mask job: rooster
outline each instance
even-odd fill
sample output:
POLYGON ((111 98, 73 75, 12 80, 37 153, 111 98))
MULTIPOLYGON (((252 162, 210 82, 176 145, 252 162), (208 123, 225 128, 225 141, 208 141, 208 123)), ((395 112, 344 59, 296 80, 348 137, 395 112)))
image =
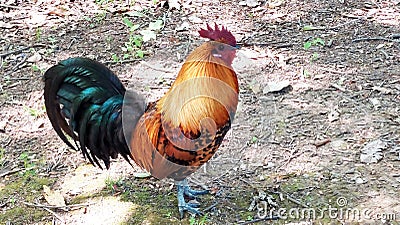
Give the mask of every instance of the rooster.
POLYGON ((239 90, 237 76, 232 67, 237 50, 235 37, 224 27, 219 28, 216 24, 214 28, 208 25, 199 31, 201 37, 211 39, 195 49, 187 58, 170 89, 157 101, 146 104, 144 98, 135 92, 127 91, 116 75, 101 63, 85 58, 71 58, 63 61, 47 70, 44 75, 45 84, 44 93, 46 110, 50 121, 58 136, 70 147, 76 149, 70 140, 74 141, 76 146, 91 163, 103 168, 98 160, 102 160, 106 168, 110 168, 110 158, 115 159, 119 154, 130 163, 131 159, 142 168, 158 179, 171 178, 176 181, 179 214, 182 219, 186 211, 195 214, 200 214, 199 205, 186 202, 185 197, 194 198, 199 195, 208 193, 208 190, 194 190, 189 187, 186 178, 212 157, 219 147, 230 127, 237 108, 239 90))

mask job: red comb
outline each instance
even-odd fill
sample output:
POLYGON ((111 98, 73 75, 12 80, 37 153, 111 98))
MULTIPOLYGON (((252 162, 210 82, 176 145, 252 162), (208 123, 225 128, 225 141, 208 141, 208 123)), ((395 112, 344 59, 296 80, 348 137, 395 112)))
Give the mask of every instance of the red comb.
POLYGON ((220 42, 231 45, 231 46, 235 47, 236 45, 236 40, 232 33, 229 31, 223 26, 222 25, 220 30, 216 23, 215 22, 215 26, 214 30, 208 23, 207 26, 207 30, 203 29, 200 30, 199 33, 201 37, 207 38, 211 40, 220 42))

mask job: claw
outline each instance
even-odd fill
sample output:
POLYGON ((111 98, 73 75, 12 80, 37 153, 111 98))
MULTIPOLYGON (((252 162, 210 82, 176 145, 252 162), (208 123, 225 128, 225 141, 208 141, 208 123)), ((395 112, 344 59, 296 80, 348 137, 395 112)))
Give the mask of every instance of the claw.
POLYGON ((207 190, 201 190, 203 191, 197 190, 191 190, 187 183, 187 182, 186 178, 185 180, 177 182, 177 191, 178 205, 180 217, 181 220, 184 216, 184 212, 187 211, 195 215, 203 215, 203 213, 197 209, 201 205, 198 203, 187 203, 184 198, 184 196, 186 196, 190 198, 195 198, 200 195, 208 194, 210 192, 207 190))
POLYGON ((195 198, 199 196, 200 195, 208 194, 209 192, 209 190, 194 190, 189 188, 191 187, 187 186, 183 186, 184 188, 184 194, 190 198, 195 198))
POLYGON ((203 214, 202 212, 197 209, 196 208, 198 207, 190 206, 192 205, 187 203, 184 205, 180 205, 178 206, 179 208, 180 219, 183 219, 184 217, 184 212, 187 211, 195 215, 195 216, 199 215, 197 216, 202 216, 203 214))
POLYGON ((188 202, 187 205, 193 208, 199 208, 200 207, 200 203, 196 202, 188 202))

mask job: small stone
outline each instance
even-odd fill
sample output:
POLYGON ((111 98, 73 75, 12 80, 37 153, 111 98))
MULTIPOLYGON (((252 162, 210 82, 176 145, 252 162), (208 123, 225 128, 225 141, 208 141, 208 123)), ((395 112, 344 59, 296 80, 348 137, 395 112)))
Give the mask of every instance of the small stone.
POLYGON ((252 90, 254 94, 256 94, 260 93, 261 89, 260 86, 262 86, 258 83, 256 84, 255 84, 251 86, 251 90, 252 90))
POLYGON ((335 150, 346 150, 348 146, 347 147, 347 142, 343 140, 337 139, 339 140, 335 140, 331 141, 330 146, 335 150))
POLYGON ((187 19, 193 23, 195 23, 199 24, 203 22, 201 18, 195 16, 191 16, 187 19))
POLYGON ((290 86, 290 81, 286 80, 282 80, 284 81, 274 82, 270 82, 264 87, 263 92, 265 94, 273 92, 277 92, 280 91, 285 88, 289 86, 290 86))
POLYGON ((42 57, 41 56, 37 51, 36 53, 33 54, 35 55, 30 56, 27 60, 27 62, 36 63, 40 61, 42 57))
POLYGON ((357 184, 361 184, 366 183, 363 179, 358 177, 357 179, 356 177, 355 183, 357 184))
POLYGON ((188 29, 190 26, 188 22, 183 22, 180 26, 176 28, 176 31, 183 31, 188 30, 188 29))
POLYGON ((268 169, 275 167, 275 164, 273 162, 269 161, 263 166, 263 168, 268 169))

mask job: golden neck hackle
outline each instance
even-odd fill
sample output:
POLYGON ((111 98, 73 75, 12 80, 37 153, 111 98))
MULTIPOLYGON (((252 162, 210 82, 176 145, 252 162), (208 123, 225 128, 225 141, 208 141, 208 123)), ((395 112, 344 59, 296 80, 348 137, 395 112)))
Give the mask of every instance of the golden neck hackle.
POLYGON ((210 118, 216 123, 217 127, 223 125, 230 119, 230 115, 235 112, 238 100, 238 83, 236 74, 231 66, 219 58, 215 57, 212 53, 214 46, 212 42, 207 42, 202 45, 193 51, 191 55, 187 58, 170 90, 159 101, 157 105, 161 112, 164 120, 171 123, 175 127, 179 127, 185 132, 192 132, 196 133, 199 129, 200 121, 205 118, 210 118))

